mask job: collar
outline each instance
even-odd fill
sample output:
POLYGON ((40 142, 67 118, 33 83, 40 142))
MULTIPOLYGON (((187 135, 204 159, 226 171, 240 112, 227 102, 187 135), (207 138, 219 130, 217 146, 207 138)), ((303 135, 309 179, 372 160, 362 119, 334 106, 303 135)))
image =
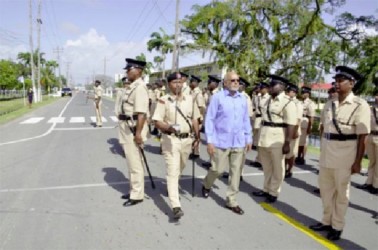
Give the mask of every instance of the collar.
MULTIPOLYGON (((178 101, 185 101, 186 100, 185 95, 184 96, 181 92, 181 95, 178 99, 178 101)), ((177 97, 175 97, 177 96, 171 93, 169 96, 171 97, 171 99, 175 101, 177 97)))
MULTIPOLYGON (((226 89, 224 89, 223 92, 225 96, 231 96, 230 94, 230 91, 226 89)), ((233 97, 237 97, 241 96, 241 93, 238 91, 236 91, 235 95, 232 96, 233 97)))
POLYGON ((353 92, 350 92, 347 97, 346 97, 342 103, 339 104, 348 103, 350 104, 353 103, 354 98, 355 96, 353 92))
POLYGON ((142 82, 141 78, 139 78, 137 79, 130 84, 130 88, 133 88, 139 85, 140 83, 141 82, 142 82))
POLYGON ((280 101, 284 98, 286 94, 285 94, 283 90, 281 93, 276 96, 273 100, 276 101, 280 101))

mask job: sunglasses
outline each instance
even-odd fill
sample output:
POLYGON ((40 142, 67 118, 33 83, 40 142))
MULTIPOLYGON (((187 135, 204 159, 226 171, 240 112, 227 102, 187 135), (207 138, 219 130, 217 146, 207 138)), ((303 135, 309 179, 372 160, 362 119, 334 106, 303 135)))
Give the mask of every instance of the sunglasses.
POLYGON ((240 82, 240 79, 232 79, 229 81, 234 82, 240 82))

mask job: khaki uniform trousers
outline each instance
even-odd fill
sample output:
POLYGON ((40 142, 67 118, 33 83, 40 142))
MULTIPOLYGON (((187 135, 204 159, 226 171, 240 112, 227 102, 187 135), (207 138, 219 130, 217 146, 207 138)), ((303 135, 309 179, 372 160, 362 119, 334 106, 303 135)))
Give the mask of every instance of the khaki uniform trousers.
POLYGON ((307 144, 308 139, 307 128, 301 128, 301 134, 299 138, 299 146, 306 146, 307 144))
POLYGON ((134 141, 134 137, 128 127, 125 127, 126 133, 125 143, 122 146, 125 154, 129 172, 130 190, 130 199, 137 200, 142 200, 144 197, 144 165, 142 156, 138 147, 134 141))
MULTIPOLYGON (((377 140, 373 135, 369 135, 367 141, 367 153, 369 161, 368 172, 368 177, 366 181, 366 184, 372 184, 374 188, 378 188, 378 143, 374 143, 374 139, 377 140)), ((378 136, 374 136, 377 137, 378 137, 378 136)))
POLYGON ((94 103, 96 112, 96 125, 100 126, 101 124, 102 126, 102 112, 101 110, 102 100, 100 100, 98 105, 98 109, 96 106, 96 103, 94 103))
POLYGON ((290 159, 295 156, 297 155, 298 151, 299 142, 300 138, 299 137, 295 139, 292 139, 290 142, 290 151, 289 153, 285 155, 285 159, 290 159))
POLYGON ((179 139, 179 138, 172 136, 163 135, 162 140, 162 149, 166 164, 167 173, 166 177, 167 181, 168 196, 172 208, 181 207, 179 199, 179 179, 188 159, 189 155, 191 152, 193 140, 192 138, 179 139))
POLYGON ((351 168, 329 168, 321 167, 318 180, 323 207, 323 214, 322 223, 325 225, 330 225, 336 230, 343 230, 345 223, 345 215, 348 207, 349 199, 349 193, 351 174, 351 168))
POLYGON ((215 148, 214 156, 211 160, 212 165, 207 175, 204 180, 203 184, 206 189, 210 189, 213 184, 218 177, 223 174, 225 168, 228 163, 229 165, 229 171, 228 188, 226 194, 226 205, 232 207, 238 206, 236 199, 236 196, 239 191, 240 177, 243 162, 242 161, 245 154, 245 147, 241 148, 231 148, 225 149, 215 148))
POLYGON ((284 177, 285 173, 284 156, 282 153, 282 147, 259 147, 258 150, 263 168, 264 176, 264 184, 263 191, 268 193, 273 196, 277 197, 281 191, 281 187, 284 177))

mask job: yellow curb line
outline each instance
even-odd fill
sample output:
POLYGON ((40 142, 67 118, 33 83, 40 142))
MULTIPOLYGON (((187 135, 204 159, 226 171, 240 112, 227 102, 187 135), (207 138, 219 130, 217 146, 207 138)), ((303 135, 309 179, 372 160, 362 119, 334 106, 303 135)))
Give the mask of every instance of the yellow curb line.
POLYGON ((268 204, 264 202, 260 203, 260 204, 264 209, 273 214, 277 217, 295 228, 305 234, 319 243, 329 249, 336 250, 342 249, 337 245, 327 239, 321 235, 318 234, 313 231, 300 223, 292 218, 283 213, 277 209, 268 204))

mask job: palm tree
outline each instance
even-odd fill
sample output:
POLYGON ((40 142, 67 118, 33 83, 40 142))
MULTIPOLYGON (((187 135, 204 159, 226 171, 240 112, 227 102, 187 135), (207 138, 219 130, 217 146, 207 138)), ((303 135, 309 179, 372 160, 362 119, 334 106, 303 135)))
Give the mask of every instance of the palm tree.
POLYGON ((163 58, 159 56, 155 56, 153 60, 155 64, 155 66, 160 72, 162 69, 163 58))
POLYGON ((146 62, 146 65, 143 71, 148 75, 151 73, 152 64, 151 62, 147 62, 146 57, 144 53, 139 54, 141 55, 136 56, 136 60, 142 61, 146 62))
POLYGON ((42 75, 41 79, 41 83, 45 88, 49 93, 51 89, 51 87, 55 87, 59 86, 57 78, 55 75, 55 70, 58 66, 58 64, 57 62, 52 60, 53 61, 47 61, 44 66, 46 66, 41 69, 41 75, 42 75))
POLYGON ((153 32, 150 37, 152 38, 147 42, 147 47, 149 52, 150 51, 155 50, 161 53, 162 63, 163 68, 162 73, 162 78, 165 78, 165 64, 166 54, 170 53, 173 49, 173 44, 170 42, 174 39, 174 35, 167 35, 165 31, 161 28, 160 29, 160 33, 158 32, 153 32))

